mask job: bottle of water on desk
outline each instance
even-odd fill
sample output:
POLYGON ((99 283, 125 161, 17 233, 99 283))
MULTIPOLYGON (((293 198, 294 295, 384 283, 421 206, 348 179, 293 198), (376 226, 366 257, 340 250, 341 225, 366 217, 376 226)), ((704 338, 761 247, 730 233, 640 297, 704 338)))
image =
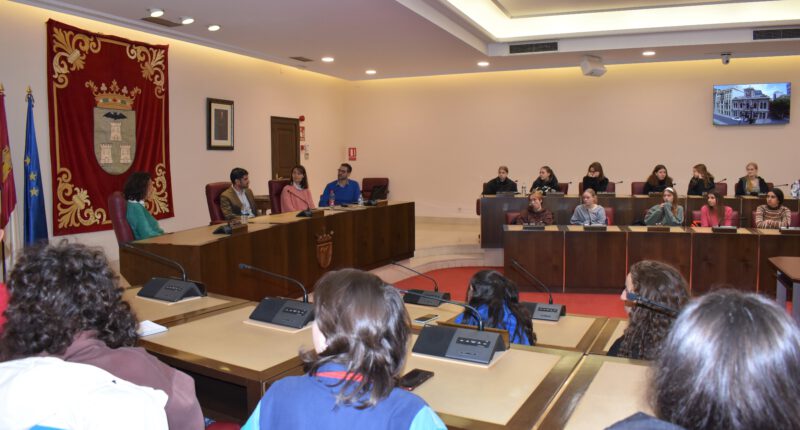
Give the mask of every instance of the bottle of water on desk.
POLYGON ((330 190, 329 195, 328 205, 329 207, 333 207, 335 204, 335 194, 334 190, 330 190))
POLYGON ((791 194, 793 198, 800 198, 800 179, 799 178, 798 180, 791 184, 791 194))
POLYGON ((521 187, 521 194, 524 196, 528 195, 526 193, 526 186, 523 184, 521 187))
POLYGON ((364 201, 363 196, 359 194, 358 201, 358 206, 362 206, 364 205, 364 201))

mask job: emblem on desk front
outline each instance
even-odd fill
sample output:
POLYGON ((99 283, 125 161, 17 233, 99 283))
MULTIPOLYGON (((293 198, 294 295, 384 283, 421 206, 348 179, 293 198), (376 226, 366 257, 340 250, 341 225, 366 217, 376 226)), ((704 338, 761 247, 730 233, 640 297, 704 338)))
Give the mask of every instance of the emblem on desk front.
POLYGON ((335 233, 331 230, 328 234, 324 233, 316 236, 317 245, 316 246, 316 255, 318 263, 322 269, 327 269, 330 265, 332 261, 333 251, 333 234, 335 233))

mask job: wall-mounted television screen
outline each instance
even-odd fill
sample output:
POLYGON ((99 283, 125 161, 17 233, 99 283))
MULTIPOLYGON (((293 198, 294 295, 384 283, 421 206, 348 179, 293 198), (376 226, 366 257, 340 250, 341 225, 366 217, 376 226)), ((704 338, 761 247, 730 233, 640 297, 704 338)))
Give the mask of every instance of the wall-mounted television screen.
POLYGON ((791 83, 780 83, 743 84, 737 85, 715 85, 713 89, 713 124, 722 126, 733 125, 755 125, 788 124, 790 119, 790 105, 791 83))

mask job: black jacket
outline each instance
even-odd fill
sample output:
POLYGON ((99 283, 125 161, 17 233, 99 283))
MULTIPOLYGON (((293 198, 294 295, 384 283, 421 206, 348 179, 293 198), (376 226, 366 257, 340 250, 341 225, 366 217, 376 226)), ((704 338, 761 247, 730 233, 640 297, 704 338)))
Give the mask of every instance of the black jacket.
POLYGON ((666 180, 659 181, 656 185, 652 185, 648 182, 645 182, 643 192, 645 195, 654 192, 662 192, 668 187, 672 186, 672 179, 666 180))
POLYGON ((606 192, 609 183, 608 179, 604 177, 601 179, 596 178, 587 176, 583 177, 583 191, 590 188, 595 190, 595 192, 606 192))
MULTIPOLYGON (((748 194, 745 192, 747 184, 747 176, 740 178, 735 187, 735 195, 738 196, 748 194)), ((766 194, 769 190, 766 182, 763 178, 759 176, 758 178, 759 186, 759 190, 758 194, 766 194)))
POLYGON ((690 181, 688 186, 687 195, 692 195, 701 196, 706 193, 713 191, 715 188, 715 184, 713 178, 709 178, 708 186, 706 186, 703 180, 693 177, 690 181))
POLYGON ((550 180, 544 181, 538 176, 531 186, 531 191, 539 189, 540 190, 545 190, 546 187, 555 191, 559 191, 558 181, 555 175, 551 175, 550 180))
POLYGON ((506 181, 501 182, 498 177, 496 177, 486 183, 484 187, 483 194, 488 195, 494 195, 500 192, 517 192, 517 183, 508 178, 507 177, 506 181))

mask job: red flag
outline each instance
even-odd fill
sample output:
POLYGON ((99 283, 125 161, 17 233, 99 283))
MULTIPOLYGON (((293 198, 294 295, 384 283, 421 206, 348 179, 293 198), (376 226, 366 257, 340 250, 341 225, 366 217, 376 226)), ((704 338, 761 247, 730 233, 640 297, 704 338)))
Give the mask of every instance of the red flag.
POLYGON ((2 192, 2 206, 0 206, 0 228, 5 228, 16 205, 16 197, 13 171, 12 167, 11 156, 7 123, 4 100, 5 96, 3 87, 0 83, 0 157, 2 161, 2 166, 0 192, 2 192))

